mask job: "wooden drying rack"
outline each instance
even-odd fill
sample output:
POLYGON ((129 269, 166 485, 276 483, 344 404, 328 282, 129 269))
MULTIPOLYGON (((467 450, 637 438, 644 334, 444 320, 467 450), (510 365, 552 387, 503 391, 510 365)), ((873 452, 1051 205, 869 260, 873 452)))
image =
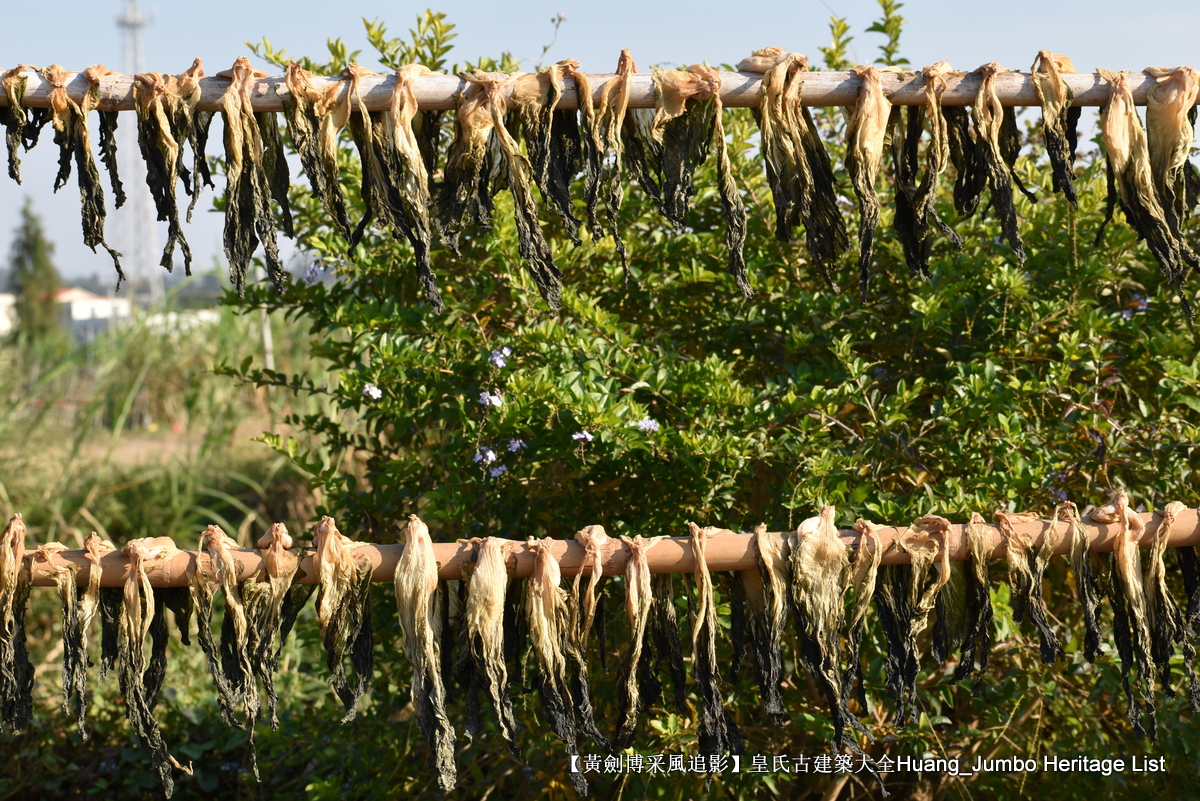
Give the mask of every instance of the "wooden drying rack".
MULTIPOLYGON (((708 570, 719 572, 756 569, 751 534, 712 529, 705 545, 708 570)), ((646 551, 651 573, 691 573, 695 568, 689 537, 665 537, 646 551)), ((196 551, 183 551, 147 573, 154 586, 172 587, 187 586, 189 574, 195 570, 196 551)), ((403 545, 363 544, 354 552, 370 559, 374 567, 374 582, 392 581, 403 545)), ((461 565, 472 558, 473 546, 465 541, 433 544, 442 579, 461 578, 461 565)), ((1170 535, 1170 548, 1200 544, 1200 512, 1190 509, 1179 512, 1170 535)), ((101 556, 102 586, 122 586, 129 574, 128 559, 117 550, 101 556)), ((565 577, 579 574, 585 548, 574 541, 557 540, 552 547, 565 577)), ((1084 517, 1093 552, 1112 552, 1119 527, 1115 524, 1101 524, 1084 517)), ((614 536, 603 549, 603 575, 619 575, 624 572, 628 549, 614 536)), ((533 574, 534 553, 524 542, 517 542, 506 559, 518 578, 533 574)), ((908 528, 884 527, 877 530, 884 553, 883 564, 908 563, 907 553, 889 547, 895 537, 908 528)), ((1068 534, 1067 523, 1042 520, 1014 524, 1015 531, 1030 535, 1036 547, 1051 525, 1057 525, 1061 533, 1068 534)), ((260 550, 238 549, 232 551, 241 565, 243 577, 258 575, 265 568, 260 550)), ((948 537, 951 561, 966 561, 969 553, 962 525, 952 525, 948 537)), ((76 564, 80 583, 86 581, 88 562, 83 551, 64 551, 53 557, 54 565, 76 564)), ((1141 513, 1147 527, 1140 543, 1143 549, 1151 546, 1162 517, 1156 513, 1141 513)), ((993 559, 1005 558, 1004 539, 998 527, 986 526, 993 548, 993 559)), ((316 583, 311 550, 302 558, 300 583, 316 583)), ((35 556, 33 571, 34 585, 49 586, 55 582, 41 572, 49 567, 35 556)), ((839 532, 847 546, 857 546, 861 534, 851 529, 839 532)), ((1067 553, 1070 547, 1069 537, 1064 536, 1055 553, 1067 553)), ((208 555, 201 555, 202 565, 208 570, 208 555)))
MULTIPOLYGON (((849 72, 812 72, 806 72, 801 101, 806 106, 842 106, 854 104, 863 81, 849 72)), ((467 87, 467 82, 454 75, 430 75, 413 80, 419 108, 426 110, 454 110, 456 95, 467 87)), ((729 107, 757 107, 762 75, 744 72, 720 72, 722 103, 729 107)), ((925 105, 925 80, 920 73, 885 73, 881 74, 883 89, 894 105, 925 105)), ((996 76, 997 95, 1004 106, 1040 106, 1030 73, 1010 72, 996 76)), ((1075 106, 1101 106, 1109 99, 1109 88, 1096 73, 1064 73, 1060 75, 1073 90, 1075 106)), ((100 79, 100 110, 133 110, 132 77, 116 73, 100 79)), ((947 75, 947 87, 941 101, 946 106, 970 106, 978 93, 981 76, 973 71, 947 75)), ((393 74, 362 77, 359 86, 368 110, 378 111, 390 108, 395 79, 393 74)), ((276 89, 287 94, 282 76, 257 79, 250 91, 255 111, 283 111, 283 102, 276 89)), ((655 102, 652 73, 635 73, 630 78, 629 108, 654 108, 655 102)), ((230 80, 218 77, 201 78, 200 110, 219 111, 230 80)), ((26 107, 49 107, 51 84, 30 69, 24 103, 26 107)), ((1155 85, 1155 79, 1140 72, 1129 75, 1129 83, 1136 105, 1145 105, 1148 90, 1155 85)), ((78 102, 88 88, 80 73, 68 73, 67 93, 78 102)), ((579 106, 573 80, 567 79, 558 108, 573 109, 579 106)), ((591 74, 594 98, 598 104, 605 83, 616 76, 612 74, 591 74)), ((318 87, 343 79, 316 77, 312 82, 318 87)), ((0 105, 7 105, 7 98, 0 92, 0 105)))

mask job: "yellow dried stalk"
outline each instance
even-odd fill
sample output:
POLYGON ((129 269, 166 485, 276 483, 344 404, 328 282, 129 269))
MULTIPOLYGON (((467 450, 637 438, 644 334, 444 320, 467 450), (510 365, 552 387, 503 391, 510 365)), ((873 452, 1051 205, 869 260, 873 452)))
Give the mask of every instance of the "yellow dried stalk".
POLYGON ((265 73, 253 69, 245 56, 238 58, 231 69, 217 74, 232 82, 222 98, 227 184, 224 242, 232 281, 239 295, 244 294, 246 277, 254 252, 262 241, 268 276, 280 289, 285 271, 278 251, 275 223, 270 204, 272 196, 281 205, 286 233, 290 231, 290 214, 286 199, 287 167, 281 151, 274 112, 254 113, 250 91, 258 77, 266 77, 265 73))
POLYGON ((879 203, 875 188, 876 181, 881 167, 891 108, 891 104, 883 92, 879 69, 871 65, 860 65, 850 71, 863 82, 846 130, 846 169, 859 202, 860 213, 859 250, 859 279, 861 300, 866 301, 872 259, 874 234, 879 222, 879 203))
POLYGON ((776 216, 775 236, 782 242, 794 242, 793 228, 804 225, 806 250, 827 282, 833 284, 830 268, 849 246, 847 228, 838 206, 832 165, 808 108, 802 104, 803 78, 809 67, 808 59, 800 53, 786 53, 782 48, 771 47, 760 50, 740 63, 739 70, 763 74, 759 105, 752 110, 760 127, 763 159, 775 206, 776 216))
POLYGON ((331 685, 347 710, 342 722, 353 720, 357 712, 357 704, 370 685, 374 662, 369 593, 373 570, 371 559, 354 551, 364 543, 353 542, 339 531, 333 518, 324 516, 313 530, 314 565, 319 583, 316 605, 319 628, 326 653, 331 685), (348 684, 344 661, 348 654, 355 673, 355 684, 352 689, 348 684))
POLYGON ((1108 102, 1101 108, 1100 127, 1103 135, 1107 160, 1108 196, 1105 219, 1097 233, 1096 246, 1102 241, 1103 233, 1118 200, 1129 224, 1146 243, 1158 262, 1163 275, 1179 292, 1185 312, 1191 319, 1191 305, 1181 287, 1186 271, 1180 242, 1165 217, 1166 213, 1155 189, 1146 136, 1137 113, 1126 72, 1116 73, 1103 69, 1097 69, 1101 79, 1110 85, 1108 102))
POLYGON ((445 791, 452 790, 456 782, 454 755, 455 732, 446 713, 446 690, 442 680, 440 639, 442 624, 440 613, 438 569, 428 528, 416 515, 410 515, 405 530, 405 545, 394 574, 394 583, 398 614, 404 637, 405 653, 413 668, 411 696, 418 724, 430 748, 430 765, 436 772, 440 786, 445 791))
MULTIPOLYGON (((498 537, 469 540, 475 547, 475 561, 467 583, 467 597, 464 613, 464 631, 467 641, 464 657, 470 660, 471 668, 468 684, 468 698, 474 703, 479 681, 484 682, 497 718, 500 732, 513 756, 520 759, 520 749, 516 737, 521 728, 515 717, 511 703, 504 645, 504 614, 506 590, 509 577, 506 562, 507 555, 516 544, 498 537)), ((469 719, 466 733, 472 740, 478 730, 469 719)))
POLYGON ((120 688, 126 702, 126 715, 143 749, 151 761, 152 768, 168 799, 173 791, 172 766, 191 775, 191 767, 185 768, 169 754, 153 714, 157 693, 153 688, 160 686, 165 668, 165 660, 153 659, 147 664, 145 649, 146 636, 151 634, 156 615, 156 598, 147 572, 172 559, 179 552, 169 537, 131 539, 121 551, 129 560, 129 574, 124 586, 121 626, 122 641, 118 660, 120 688))
POLYGON ((32 693, 34 670, 27 653, 24 619, 26 606, 32 583, 31 568, 25 557, 24 540, 27 530, 19 513, 11 517, 0 536, 0 727, 7 726, 14 734, 24 730, 32 721, 32 693))
POLYGON ((1063 78, 1062 73, 1075 73, 1074 63, 1066 56, 1041 49, 1031 67, 1032 80, 1042 108, 1043 130, 1047 153, 1051 163, 1053 191, 1062 193, 1073 207, 1077 205, 1073 167, 1077 145, 1077 126, 1083 109, 1072 105, 1074 98, 1073 91, 1063 78))
POLYGON ((698 723, 698 747, 701 754, 742 753, 743 745, 740 733, 734 721, 725 711, 716 653, 716 643, 719 632, 712 579, 706 560, 706 545, 708 537, 727 532, 711 527, 701 527, 689 522, 690 545, 694 563, 694 577, 697 594, 697 603, 692 616, 692 657, 694 678, 697 682, 701 699, 700 719, 698 723))
POLYGON ((1196 257, 1183 238, 1182 229, 1196 203, 1200 190, 1200 172, 1188 161, 1193 141, 1197 99, 1200 92, 1200 72, 1190 67, 1183 66, 1170 69, 1149 66, 1143 71, 1157 80, 1147 94, 1146 127, 1151 176, 1167 221, 1179 242, 1183 256, 1193 268, 1200 268, 1196 257))
MULTIPOLYGON (((566 654, 570 646, 570 612, 567 605, 567 593, 561 586, 561 570, 553 552, 554 539, 526 540, 534 555, 534 569, 525 586, 525 607, 530 643, 537 665, 537 682, 540 698, 552 731, 566 746, 568 755, 578 755, 576 726, 572 706, 566 654)), ((571 781, 580 797, 587 795, 587 784, 582 772, 571 772, 571 781)))
POLYGON ((1152 655, 1147 606, 1140 563, 1139 544, 1146 527, 1140 515, 1129 508, 1128 494, 1123 490, 1117 490, 1108 504, 1094 511, 1091 516, 1093 522, 1115 524, 1117 528, 1113 554, 1113 591, 1110 597, 1114 610, 1113 632, 1122 666, 1122 679, 1128 702, 1127 716, 1139 736, 1147 735, 1156 740, 1156 718, 1153 693, 1155 666, 1152 655), (1136 661, 1139 677, 1136 697, 1130 686, 1129 675, 1136 661), (1142 728, 1141 713, 1145 713, 1149 724, 1148 732, 1142 728))

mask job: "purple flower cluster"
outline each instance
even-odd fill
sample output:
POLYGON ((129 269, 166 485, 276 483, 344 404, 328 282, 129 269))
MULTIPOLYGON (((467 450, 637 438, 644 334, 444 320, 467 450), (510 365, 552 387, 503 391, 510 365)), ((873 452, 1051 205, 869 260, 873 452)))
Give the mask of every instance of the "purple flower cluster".
POLYGON ((506 346, 496 350, 492 351, 489 358, 489 363, 494 367, 498 369, 504 368, 507 363, 507 359, 512 353, 511 349, 506 346))

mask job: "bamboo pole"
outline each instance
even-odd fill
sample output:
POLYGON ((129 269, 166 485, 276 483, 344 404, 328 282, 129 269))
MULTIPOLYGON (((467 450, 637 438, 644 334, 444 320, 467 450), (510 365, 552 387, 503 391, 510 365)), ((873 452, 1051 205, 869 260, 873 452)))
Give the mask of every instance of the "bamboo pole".
MULTIPOLYGON (((802 103, 809 106, 841 106, 853 104, 858 95, 862 80, 847 72, 813 72, 805 73, 802 103)), ((455 95, 466 88, 466 82, 454 75, 432 75, 415 79, 415 93, 421 110, 450 110, 455 108, 455 95)), ((722 104, 729 107, 757 107, 762 75, 742 72, 720 72, 722 104)), ((925 79, 918 73, 883 73, 881 77, 885 93, 894 105, 925 105, 925 79)), ((1012 72, 997 76, 997 93, 1004 106, 1039 106, 1030 73, 1012 72)), ((1101 106, 1108 100, 1109 89, 1095 73, 1068 73, 1061 75, 1074 92, 1075 106, 1101 106)), ((100 80, 101 110, 134 110, 131 76, 115 73, 100 80)), ((976 73, 963 72, 949 77, 942 101, 944 106, 967 106, 973 103, 982 78, 976 73)), ((359 84, 368 109, 376 111, 389 109, 395 81, 393 74, 364 77, 359 84)), ((277 91, 286 94, 283 77, 270 77, 257 80, 250 90, 255 111, 283 111, 283 102, 277 91)), ((631 76, 630 108, 654 108, 654 91, 651 73, 638 73, 631 76)), ((231 82, 223 77, 202 78, 200 110, 221 111, 221 100, 231 82)), ((51 84, 30 69, 24 102, 27 107, 49 107, 51 84)), ((1147 92, 1156 83, 1152 77, 1135 72, 1129 80, 1136 105, 1145 105, 1147 92)), ((80 73, 68 73, 67 93, 79 103, 88 87, 80 73)), ((558 108, 571 109, 579 107, 573 80, 568 79, 558 108)), ((595 74, 590 76, 595 100, 598 104, 604 85, 613 74, 595 74)), ((313 82, 317 87, 342 79, 316 77, 313 82)), ((7 98, 0 92, 0 106, 7 105, 7 98)))
MULTIPOLYGON (((707 541, 707 562, 710 570, 720 572, 755 568, 751 534, 720 530, 707 541)), ((691 573, 695 567, 688 536, 665 538, 647 550, 651 573, 691 573)), ((167 587, 185 586, 197 560, 195 551, 183 551, 148 573, 153 585, 167 587)), ((374 582, 391 582, 403 545, 364 544, 355 550, 374 564, 374 582)), ((472 546, 463 542, 433 544, 442 579, 461 578, 461 565, 471 558, 472 546)), ((1182 547, 1200 544, 1200 511, 1187 509, 1178 515, 1170 536, 1170 547, 1182 547)), ((129 575, 128 559, 117 550, 101 557, 102 586, 122 586, 129 575)), ((574 541, 557 541, 552 545, 564 576, 572 576, 579 572, 585 550, 574 541)), ((1084 518, 1094 552, 1112 552, 1117 530, 1116 524, 1100 524, 1084 518)), ((627 548, 615 537, 604 548, 602 560, 604 575, 621 575, 625 568, 627 548)), ((897 549, 889 549, 893 539, 906 528, 888 527, 878 529, 885 564, 908 563, 908 555, 897 549)), ((523 543, 508 556, 508 564, 518 578, 532 575, 534 560, 533 551, 523 543)), ((253 576, 265 570, 260 551, 241 548, 233 552, 241 565, 243 578, 253 576)), ((1036 547, 1051 525, 1058 525, 1061 533, 1067 533, 1067 523, 1043 520, 1015 524, 1016 531, 1030 534, 1036 547)), ((965 561, 969 555, 962 525, 952 525, 949 536, 951 561, 965 561)), ((79 567, 79 583, 86 581, 88 562, 83 551, 65 551, 52 558, 57 565, 73 564, 79 567)), ((1147 529, 1139 545, 1149 548, 1162 517, 1157 513, 1141 513, 1147 529)), ((48 565, 33 556, 34 585, 52 586, 48 565)), ((1005 558, 1004 538, 996 526, 987 526, 993 547, 993 559, 1005 558)), ((316 583, 311 551, 302 559, 300 583, 316 583)), ((860 535, 851 529, 839 532, 847 546, 857 546, 860 535)), ((1055 553, 1066 553, 1070 546, 1069 537, 1063 537, 1055 553)), ((209 558, 203 554, 201 561, 207 571, 209 558)))

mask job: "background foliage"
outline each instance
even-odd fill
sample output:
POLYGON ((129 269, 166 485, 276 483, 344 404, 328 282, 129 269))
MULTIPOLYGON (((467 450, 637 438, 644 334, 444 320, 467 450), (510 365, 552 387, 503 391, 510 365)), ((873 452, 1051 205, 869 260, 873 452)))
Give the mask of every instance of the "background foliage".
MULTIPOLYGON (((1144 247, 1120 225, 1096 248, 1090 242, 1103 214, 1103 163, 1094 150, 1082 155, 1078 212, 1052 194, 1038 126, 1027 120, 1026 154, 1016 167, 1041 202, 1018 201, 1029 260, 1019 267, 988 213, 957 222, 946 191, 937 208, 967 240, 961 253, 938 240, 928 285, 907 275, 898 241, 886 232, 877 242, 871 302, 828 292, 799 247, 773 240, 774 211, 755 147, 757 130, 748 109, 733 109, 725 118, 736 175, 751 216, 746 256, 757 295, 743 300, 724 270, 723 227, 711 163, 701 170, 687 228, 670 231, 643 193, 631 188, 620 216, 635 279, 625 283, 610 239, 573 248, 549 213, 542 224, 565 276, 562 314, 548 314, 520 263, 508 195, 498 197, 494 232, 464 237, 461 258, 437 248, 433 262, 448 310, 435 317, 421 300, 407 245, 374 231, 350 258, 320 205, 299 185, 291 192, 297 230, 313 267, 278 296, 265 284, 227 302, 255 318, 263 307, 307 345, 311 359, 272 369, 229 342, 220 371, 272 397, 284 416, 262 439, 310 479, 320 505, 356 540, 395 542, 396 521, 417 512, 442 542, 475 535, 571 537, 583 525, 599 521, 612 533, 683 533, 686 520, 734 528, 788 529, 830 502, 844 527, 858 516, 898 524, 930 511, 956 519, 1002 507, 1048 513, 1058 499, 1099 504, 1116 485, 1127 488, 1141 508, 1200 503, 1192 481, 1200 416, 1200 367, 1194 335, 1144 247)), ((1169 773, 1116 776, 892 774, 887 785, 898 797, 1122 797, 1131 792, 1188 793, 1197 769, 1195 725, 1179 700, 1160 700, 1160 743, 1136 741, 1124 719, 1114 652, 1094 668, 1081 659, 1081 618, 1064 564, 1054 563, 1047 582, 1050 613, 1067 645, 1067 662, 1043 669, 1030 636, 1012 623, 1005 584, 994 585, 998 647, 979 696, 944 681, 953 668, 924 661, 918 722, 896 730, 882 688, 882 636, 868 634, 870 708, 858 711, 877 734, 876 753, 964 757, 1166 754, 1169 773)), ((438 797, 408 705, 409 669, 400 652, 390 587, 375 587, 376 677, 365 715, 340 727, 313 621, 303 618, 285 652, 282 730, 258 734, 262 785, 247 774, 242 733, 221 728, 199 654, 177 652, 161 714, 174 752, 197 761, 197 778, 176 784, 180 798, 218 791, 246 796, 438 797)), ((113 683, 102 687, 94 741, 82 747, 60 713, 45 709, 35 730, 14 739, 0 797, 48 791, 155 795, 141 756, 128 742, 113 683)), ((517 715, 527 723, 523 763, 510 758, 495 732, 459 749, 460 797, 570 797, 564 754, 541 720, 535 695, 516 688, 517 715)), ((819 693, 788 651, 785 688, 791 723, 769 726, 745 670, 726 698, 753 755, 823 754, 830 734, 819 693)), ((838 776, 744 774, 717 778, 709 792, 747 798, 865 796, 871 788, 838 776)), ((448 70, 453 25, 427 12, 406 40, 368 22, 371 41, 386 68, 416 60, 448 70)), ((705 794, 703 776, 643 777, 597 777, 596 795, 683 799, 705 794)), ((695 745, 692 723, 656 708, 635 748, 640 753, 684 752, 695 745)), ((625 637, 621 581, 609 580, 608 671, 625 637)), ((883 3, 881 62, 901 63, 899 3, 883 3)), ((817 113, 835 163, 842 164, 842 111, 817 113)), ((851 31, 834 19, 826 65, 842 66, 851 31)), ((614 684, 596 668, 598 719, 614 718, 614 684)), ((331 40, 329 61, 305 66, 332 74, 357 56, 331 40)), ((348 150, 342 165, 346 198, 357 198, 358 160, 348 150)), ((264 40, 256 52, 278 65, 288 58, 264 40)), ((204 376, 204 392, 230 391, 231 381, 204 376)), ((881 181, 884 232, 890 225, 890 186, 881 181)), ((200 521, 184 517, 176 525, 193 537, 200 521)), ((853 284, 852 258, 846 257, 841 283, 853 284)), ((506 57, 477 63, 513 68, 506 57)))

